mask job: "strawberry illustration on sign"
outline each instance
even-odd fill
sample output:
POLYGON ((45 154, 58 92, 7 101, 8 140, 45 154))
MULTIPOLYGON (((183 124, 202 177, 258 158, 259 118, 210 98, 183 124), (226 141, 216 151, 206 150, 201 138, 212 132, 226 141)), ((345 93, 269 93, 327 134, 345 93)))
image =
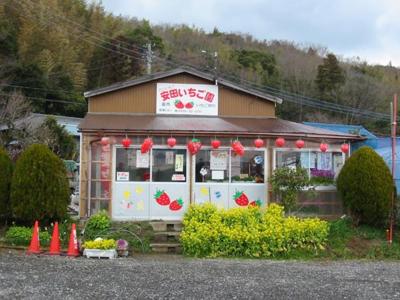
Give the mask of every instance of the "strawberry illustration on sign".
POLYGON ((175 211, 176 211, 180 210, 183 206, 183 201, 180 197, 179 199, 175 200, 174 201, 170 203, 169 208, 170 210, 175 211))
POLYGON ((261 200, 258 199, 249 203, 249 206, 257 207, 261 207, 262 204, 261 200))
POLYGON ((154 194, 154 199, 156 200, 158 204, 165 206, 170 204, 170 198, 167 193, 163 190, 157 190, 155 196, 154 194))
POLYGON ((234 199, 237 205, 242 206, 247 206, 249 204, 249 200, 246 194, 242 191, 236 191, 234 195, 233 194, 233 199, 234 199))
POLYGON ((189 109, 193 108, 194 104, 194 102, 189 102, 185 104, 185 108, 189 109))
POLYGON ((183 109, 184 108, 184 104, 181 102, 183 101, 177 100, 175 102, 175 107, 179 109, 183 109))

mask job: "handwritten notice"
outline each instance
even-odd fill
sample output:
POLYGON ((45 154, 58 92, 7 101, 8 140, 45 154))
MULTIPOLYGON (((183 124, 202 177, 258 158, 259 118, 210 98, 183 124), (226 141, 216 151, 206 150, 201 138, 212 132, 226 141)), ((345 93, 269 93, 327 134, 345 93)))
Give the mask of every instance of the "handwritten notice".
POLYGON ((226 151, 211 151, 210 154, 210 169, 213 170, 226 170, 228 165, 228 152, 226 151))
POLYGON ((175 172, 183 172, 184 160, 184 155, 182 154, 176 154, 175 159, 175 172))
POLYGON ((149 163, 150 159, 149 152, 145 153, 141 153, 141 150, 137 150, 136 153, 136 167, 139 168, 149 168, 149 163))

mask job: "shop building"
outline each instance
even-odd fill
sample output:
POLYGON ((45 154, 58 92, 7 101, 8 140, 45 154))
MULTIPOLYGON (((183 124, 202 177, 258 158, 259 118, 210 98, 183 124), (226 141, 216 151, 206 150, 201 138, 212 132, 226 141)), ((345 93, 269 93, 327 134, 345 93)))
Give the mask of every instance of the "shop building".
MULTIPOLYGON (((101 209, 107 210, 114 220, 150 220, 155 219, 180 220, 191 203, 211 202, 220 207, 228 208, 252 205, 265 205, 272 200, 268 180, 274 168, 285 166, 302 166, 314 177, 324 177, 332 179, 338 174, 348 152, 342 144, 362 137, 317 128, 276 118, 274 109, 283 101, 276 97, 237 85, 220 78, 216 82, 212 75, 189 69, 179 69, 151 75, 87 92, 85 96, 88 100, 88 113, 80 125, 82 136, 81 144, 80 215, 85 218, 101 209)), ((323 190, 334 193, 336 189, 332 188, 323 190)), ((332 193, 328 198, 335 198, 332 193)))

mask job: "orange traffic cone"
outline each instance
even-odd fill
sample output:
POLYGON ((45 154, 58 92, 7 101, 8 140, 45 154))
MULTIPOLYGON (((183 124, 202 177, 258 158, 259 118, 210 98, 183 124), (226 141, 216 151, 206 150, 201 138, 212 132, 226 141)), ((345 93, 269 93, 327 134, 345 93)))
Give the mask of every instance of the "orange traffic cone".
POLYGON ((58 222, 55 222, 54 229, 53 227, 53 232, 51 240, 49 252, 48 254, 51 255, 60 255, 60 246, 59 233, 58 222))
POLYGON ((40 253, 40 249, 39 230, 39 225, 38 221, 35 221, 33 231, 31 242, 29 247, 27 251, 28 254, 38 254, 40 253))
POLYGON ((68 249, 67 256, 73 256, 75 257, 80 255, 78 247, 77 237, 76 230, 76 226, 74 222, 72 225, 70 236, 69 245, 68 249))

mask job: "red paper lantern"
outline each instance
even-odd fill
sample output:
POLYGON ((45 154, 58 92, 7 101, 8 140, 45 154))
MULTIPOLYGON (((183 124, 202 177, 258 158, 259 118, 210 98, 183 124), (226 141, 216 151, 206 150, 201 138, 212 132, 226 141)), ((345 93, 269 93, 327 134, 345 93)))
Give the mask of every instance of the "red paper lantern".
POLYGON ((348 153, 349 151, 349 144, 345 143, 344 142, 341 146, 341 151, 344 153, 348 153))
POLYGON ((150 150, 153 145, 153 142, 151 138, 145 138, 141 146, 141 153, 146 153, 150 150))
POLYGON ((199 150, 200 150, 202 145, 199 139, 193 138, 192 140, 188 142, 187 147, 192 156, 193 155, 197 154, 199 150))
POLYGON ((125 149, 129 148, 129 147, 131 144, 131 139, 130 139, 126 137, 126 139, 125 137, 122 141, 122 144, 125 149))
POLYGON ((171 137, 167 139, 167 143, 169 147, 173 148, 176 144, 176 139, 173 137, 171 137))
POLYGON ((254 140, 254 143, 255 147, 260 148, 264 146, 264 141, 262 139, 258 138, 254 140))
POLYGON ((102 146, 106 146, 110 143, 110 139, 107 137, 102 137, 100 142, 102 146))
POLYGON ((240 141, 237 140, 232 143, 232 149, 234 152, 235 153, 240 156, 243 156, 245 151, 243 146, 240 142, 240 141))
POLYGON ((305 143, 303 140, 299 139, 300 140, 297 140, 295 144, 297 145, 295 146, 299 149, 302 149, 304 147, 305 143))
POLYGON ((320 145, 320 149, 322 152, 326 152, 328 149, 328 145, 325 143, 321 143, 320 145))
POLYGON ((277 138, 275 141, 275 145, 278 147, 283 147, 285 144, 285 139, 280 137, 281 138, 277 138))
POLYGON ((220 140, 216 139, 215 139, 211 141, 211 145, 213 149, 217 149, 219 148, 221 144, 220 140))

